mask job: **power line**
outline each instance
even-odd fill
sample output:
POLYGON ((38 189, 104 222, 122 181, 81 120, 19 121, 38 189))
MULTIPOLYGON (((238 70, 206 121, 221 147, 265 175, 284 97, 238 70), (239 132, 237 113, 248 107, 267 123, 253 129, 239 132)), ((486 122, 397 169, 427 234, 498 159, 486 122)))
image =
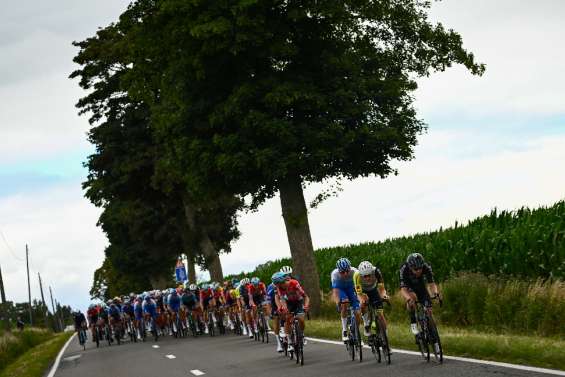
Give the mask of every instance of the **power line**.
POLYGON ((21 258, 16 255, 11 248, 8 243, 1 229, 0 230, 0 234, 4 243, 6 247, 13 257, 19 261, 24 262, 24 259, 21 258))

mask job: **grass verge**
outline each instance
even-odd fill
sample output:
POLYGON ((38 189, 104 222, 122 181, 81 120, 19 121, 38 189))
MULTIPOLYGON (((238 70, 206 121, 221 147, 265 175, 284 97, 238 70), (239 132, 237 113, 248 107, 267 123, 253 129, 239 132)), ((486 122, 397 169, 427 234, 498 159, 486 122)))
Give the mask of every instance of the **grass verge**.
POLYGON ((72 334, 72 332, 65 332, 54 336, 53 338, 39 345, 32 348, 22 355, 11 364, 2 372, 0 373, 0 377, 40 377, 44 375, 46 370, 52 363, 60 350, 72 334))
POLYGON ((4 333, 0 338, 0 372, 7 366, 28 350, 52 338, 53 336, 52 332, 47 330, 35 328, 29 328, 23 331, 14 331, 10 333, 4 333))
MULTIPOLYGON (((524 336, 471 331, 440 325, 439 329, 445 355, 458 356, 540 367, 565 370, 565 341, 549 338, 530 336, 524 336)), ((388 322, 389 339, 392 348, 396 348, 417 351, 417 347, 407 323, 388 322)), ((340 340, 341 323, 337 320, 313 320, 307 321, 306 336, 316 337, 334 340, 340 340)))

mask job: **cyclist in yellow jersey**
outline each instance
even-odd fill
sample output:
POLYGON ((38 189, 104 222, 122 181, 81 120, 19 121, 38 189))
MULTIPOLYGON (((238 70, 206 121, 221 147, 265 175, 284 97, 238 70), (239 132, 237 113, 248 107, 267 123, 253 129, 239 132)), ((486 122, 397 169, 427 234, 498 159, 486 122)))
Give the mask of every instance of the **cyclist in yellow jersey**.
POLYGON ((386 330, 386 322, 383 310, 383 300, 388 300, 388 296, 384 286, 384 282, 381 271, 368 261, 362 261, 354 275, 354 283, 355 289, 361 303, 361 308, 364 325, 364 335, 369 337, 371 334, 369 314, 367 308, 369 304, 376 309, 378 319, 386 330))

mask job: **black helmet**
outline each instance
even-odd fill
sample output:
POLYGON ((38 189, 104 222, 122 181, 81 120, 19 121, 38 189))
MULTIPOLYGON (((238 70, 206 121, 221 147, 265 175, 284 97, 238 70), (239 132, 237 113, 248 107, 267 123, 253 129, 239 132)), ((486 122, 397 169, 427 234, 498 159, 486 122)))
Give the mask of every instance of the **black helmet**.
POLYGON ((408 256, 406 261, 409 267, 413 269, 419 269, 423 268, 425 262, 423 256, 419 253, 413 253, 408 256))

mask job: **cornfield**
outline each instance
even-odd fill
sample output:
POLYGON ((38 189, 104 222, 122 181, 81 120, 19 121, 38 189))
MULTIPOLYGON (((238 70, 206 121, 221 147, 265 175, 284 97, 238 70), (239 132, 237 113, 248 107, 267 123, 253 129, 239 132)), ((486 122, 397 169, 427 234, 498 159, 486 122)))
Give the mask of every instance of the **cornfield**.
MULTIPOLYGON (((522 208, 516 211, 500 211, 494 210, 488 215, 470 221, 464 226, 457 223, 452 227, 431 232, 381 241, 319 249, 315 253, 322 289, 329 290, 329 276, 338 257, 348 257, 355 266, 363 260, 368 260, 379 267, 383 273, 388 289, 396 290, 398 286, 398 270, 408 254, 415 251, 421 252, 432 267, 437 281, 443 281, 456 274, 463 271, 478 273, 488 276, 496 275, 531 280, 541 279, 564 280, 565 276, 565 201, 560 201, 552 206, 535 209, 522 208)), ((270 276, 283 265, 292 265, 290 258, 286 258, 265 263, 246 275, 259 277, 264 281, 270 281, 270 276)))

